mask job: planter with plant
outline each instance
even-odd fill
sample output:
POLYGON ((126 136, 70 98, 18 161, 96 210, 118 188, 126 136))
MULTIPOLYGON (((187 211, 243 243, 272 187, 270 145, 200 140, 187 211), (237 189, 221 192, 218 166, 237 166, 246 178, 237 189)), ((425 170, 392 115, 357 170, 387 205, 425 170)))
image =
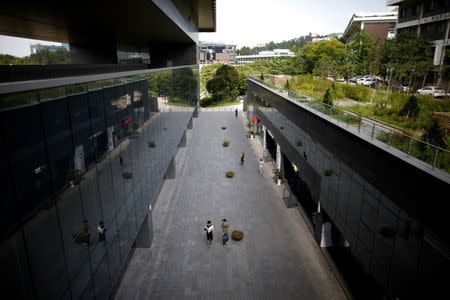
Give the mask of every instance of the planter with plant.
POLYGON ((221 129, 224 130, 228 127, 225 126, 222 126, 221 129))
POLYGON ((242 231, 238 230, 233 230, 231 234, 232 239, 236 241, 239 241, 243 239, 244 235, 244 233, 242 231))
POLYGON ((130 172, 126 172, 128 171, 122 173, 122 174, 125 179, 131 179, 132 177, 132 173, 130 172))
POLYGON ((300 147, 303 145, 302 141, 300 140, 297 141, 297 146, 300 147))
POLYGON ((76 185, 79 185, 83 177, 82 178, 83 171, 79 169, 74 169, 69 176, 70 178, 70 184, 72 187, 76 185))
POLYGON ((283 176, 283 174, 280 169, 276 168, 274 168, 273 171, 274 177, 277 183, 277 185, 281 185, 281 180, 283 176))
POLYGON ((150 148, 154 148, 156 146, 154 141, 148 141, 148 147, 150 148))
POLYGON ((224 140, 223 145, 223 147, 228 147, 230 143, 230 141, 226 140, 224 140))
POLYGON ((225 174, 226 177, 229 178, 233 178, 235 174, 235 172, 233 171, 227 171, 225 174))

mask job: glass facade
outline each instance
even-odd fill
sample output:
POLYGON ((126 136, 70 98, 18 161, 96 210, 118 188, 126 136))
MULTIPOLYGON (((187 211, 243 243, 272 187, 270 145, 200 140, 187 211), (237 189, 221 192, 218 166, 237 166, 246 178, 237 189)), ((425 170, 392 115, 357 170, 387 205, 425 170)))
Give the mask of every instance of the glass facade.
POLYGON ((5 295, 14 295, 20 299, 72 299, 87 298, 106 299, 119 275, 142 223, 160 190, 164 176, 191 119, 197 103, 198 68, 194 66, 173 69, 74 85, 0 96, 0 115, 1 187, 2 191, 0 263, 2 267, 1 289, 5 295), (98 230, 102 223, 105 230, 103 234, 98 230))
MULTIPOLYGON (((248 94, 248 109, 249 117, 257 116, 270 133, 265 140, 270 140, 272 135, 281 148, 282 153, 287 157, 289 162, 294 164, 299 176, 300 190, 307 190, 307 193, 301 192, 298 201, 305 211, 311 202, 317 213, 319 201, 323 221, 330 221, 333 225, 333 232, 339 232, 343 238, 347 249, 362 269, 374 279, 376 283, 391 296, 408 297, 424 296, 431 290, 445 290, 444 277, 450 266, 445 247, 439 247, 441 240, 430 232, 424 225, 401 208, 379 190, 370 184, 349 166, 315 140, 292 120, 295 114, 291 109, 288 113, 276 100, 271 100, 269 92, 260 93, 249 85, 248 94), (332 170, 332 176, 326 174, 327 170, 332 170)), ((323 226, 317 219, 312 218, 311 222, 313 226, 323 226)), ((320 242, 322 227, 316 235, 316 239, 320 242)), ((296 188, 291 186, 292 191, 296 188)))

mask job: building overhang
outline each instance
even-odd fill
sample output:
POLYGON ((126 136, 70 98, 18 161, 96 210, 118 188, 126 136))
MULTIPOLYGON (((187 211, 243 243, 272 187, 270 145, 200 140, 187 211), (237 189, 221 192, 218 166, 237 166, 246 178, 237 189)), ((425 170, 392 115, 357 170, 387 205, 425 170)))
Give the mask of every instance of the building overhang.
POLYGON ((197 8, 198 6, 198 31, 201 32, 215 32, 216 30, 216 0, 198 0, 197 3, 198 3, 197 8))
POLYGON ((403 2, 405 2, 405 0, 387 0, 387 6, 398 5, 403 2))
POLYGON ((198 37, 196 33, 200 30, 205 31, 215 31, 215 0, 191 0, 189 4, 194 16, 192 21, 185 20, 172 1, 150 0, 126 0, 66 1, 39 1, 15 0, 5 0, 0 3, 0 34, 5 35, 26 38, 59 42, 80 43, 93 43, 105 41, 110 41, 125 45, 142 46, 165 43, 178 44, 189 44, 197 42, 198 37), (194 15, 198 13, 198 23, 194 15))
POLYGON ((360 30, 362 24, 373 23, 377 24, 386 23, 396 23, 398 14, 395 10, 394 12, 366 13, 355 13, 352 17, 347 26, 341 38, 345 40, 349 40, 352 35, 360 30))

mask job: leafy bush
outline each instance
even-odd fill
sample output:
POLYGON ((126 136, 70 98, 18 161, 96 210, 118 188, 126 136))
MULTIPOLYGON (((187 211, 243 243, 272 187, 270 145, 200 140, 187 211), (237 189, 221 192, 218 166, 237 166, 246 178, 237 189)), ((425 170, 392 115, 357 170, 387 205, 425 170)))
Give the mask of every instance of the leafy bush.
POLYGON ((333 106, 333 99, 332 92, 330 88, 328 88, 325 92, 324 96, 323 97, 323 102, 324 104, 329 106, 333 106))
POLYGON ((227 171, 225 174, 226 177, 229 178, 233 178, 235 174, 235 172, 233 171, 227 171))
POLYGON ((155 146, 155 142, 153 141, 148 141, 148 147, 150 148, 154 148, 155 146))
POLYGON ((417 98, 413 95, 410 96, 410 97, 401 110, 400 109, 399 115, 402 116, 413 117, 417 116, 420 111, 420 109, 417 98))
POLYGON ((283 175, 280 169, 276 168, 274 168, 273 171, 274 174, 277 179, 281 179, 283 176, 283 175))
POLYGON ((238 241, 242 240, 244 236, 244 233, 242 231, 238 230, 233 230, 231 234, 232 239, 238 241))
POLYGON ((370 89, 366 87, 362 86, 355 86, 346 84, 342 84, 341 87, 344 93, 345 97, 357 101, 361 101, 361 102, 370 100, 368 98, 370 93, 370 89))
POLYGON ((230 143, 230 141, 226 140, 223 142, 223 146, 225 147, 228 147, 230 143))

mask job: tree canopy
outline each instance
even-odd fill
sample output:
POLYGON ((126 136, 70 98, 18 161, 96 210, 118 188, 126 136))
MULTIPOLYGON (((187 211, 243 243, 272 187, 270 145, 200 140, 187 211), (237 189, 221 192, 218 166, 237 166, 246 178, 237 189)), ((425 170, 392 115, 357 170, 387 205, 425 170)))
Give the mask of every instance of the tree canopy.
POLYGON ((235 99, 239 94, 239 75, 235 68, 231 66, 227 65, 221 65, 217 70, 213 78, 206 83, 206 87, 209 93, 211 93, 215 99, 235 99))

